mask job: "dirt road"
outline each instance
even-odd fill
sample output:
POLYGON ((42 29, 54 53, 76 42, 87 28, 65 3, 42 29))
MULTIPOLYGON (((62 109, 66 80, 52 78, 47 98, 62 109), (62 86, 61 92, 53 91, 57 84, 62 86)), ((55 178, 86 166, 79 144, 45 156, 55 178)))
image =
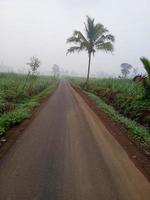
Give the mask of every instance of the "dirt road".
POLYGON ((146 179, 134 165, 123 149, 107 130, 99 119, 78 94, 63 80, 56 91, 34 120, 26 129, 16 142, 7 153, 0 161, 0 200, 150 200, 150 185, 146 179))

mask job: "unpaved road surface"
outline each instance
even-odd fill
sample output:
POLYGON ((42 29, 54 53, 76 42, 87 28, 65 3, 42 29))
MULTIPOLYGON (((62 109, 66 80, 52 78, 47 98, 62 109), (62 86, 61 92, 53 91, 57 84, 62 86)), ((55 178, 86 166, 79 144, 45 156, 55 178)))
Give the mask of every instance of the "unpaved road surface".
POLYGON ((107 130, 99 119, 78 94, 63 80, 56 91, 48 101, 44 107, 33 121, 0 161, 0 200, 150 200, 150 184, 138 169, 134 165, 120 145, 107 130))

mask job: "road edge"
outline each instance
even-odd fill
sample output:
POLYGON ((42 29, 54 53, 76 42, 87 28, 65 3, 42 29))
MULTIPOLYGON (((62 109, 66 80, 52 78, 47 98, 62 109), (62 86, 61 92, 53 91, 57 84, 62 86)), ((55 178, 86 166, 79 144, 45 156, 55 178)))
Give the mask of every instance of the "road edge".
POLYGON ((105 127, 117 141, 123 148, 127 154, 130 159, 138 169, 139 169, 149 182, 150 182, 150 158, 145 154, 144 154, 142 150, 138 148, 138 147, 129 137, 128 131, 120 124, 113 120, 112 118, 102 111, 97 107, 95 102, 80 89, 71 84, 72 88, 80 95, 87 104, 96 114, 103 123, 105 127), (108 125, 109 123, 109 127, 108 125))
POLYGON ((25 119, 21 122, 13 127, 12 127, 5 133, 4 138, 7 141, 0 145, 0 161, 2 158, 16 141, 23 133, 27 127, 31 124, 36 117, 45 106, 47 102, 55 92, 57 89, 59 85, 59 82, 54 89, 48 96, 41 98, 37 105, 31 112, 31 114, 29 118, 25 119))

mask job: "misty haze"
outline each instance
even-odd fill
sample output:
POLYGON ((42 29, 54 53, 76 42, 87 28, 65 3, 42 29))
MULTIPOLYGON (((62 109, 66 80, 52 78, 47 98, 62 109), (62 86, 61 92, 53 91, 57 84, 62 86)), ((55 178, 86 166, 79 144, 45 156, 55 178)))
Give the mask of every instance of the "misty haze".
POLYGON ((150 27, 149 23, 150 15, 150 0, 144 0, 90 0, 0 0, 0 133, 0 200, 150 200, 150 27))
POLYGON ((124 62, 129 63, 135 67, 141 72, 145 73, 140 62, 139 57, 142 56, 148 57, 150 50, 149 39, 150 31, 149 20, 150 16, 149 12, 150 2, 147 0, 140 1, 140 0, 127 1, 113 0, 76 1, 58 0, 54 1, 48 0, 40 1, 42 0, 0 0, 0 22, 1 26, 0 49, 0 61, 1 65, 7 66, 10 71, 26 71, 26 63, 29 57, 36 56, 42 60, 42 65, 40 71, 48 74, 53 64, 57 63, 63 70, 85 75, 87 70, 86 53, 76 54, 70 56, 66 56, 66 40, 71 34, 74 29, 78 29, 84 31, 83 23, 86 19, 86 15, 94 17, 96 21, 105 25, 116 38, 115 46, 115 50, 113 54, 97 53, 92 62, 91 74, 98 74, 102 72, 108 74, 113 74, 118 75, 120 72, 120 64, 124 62))

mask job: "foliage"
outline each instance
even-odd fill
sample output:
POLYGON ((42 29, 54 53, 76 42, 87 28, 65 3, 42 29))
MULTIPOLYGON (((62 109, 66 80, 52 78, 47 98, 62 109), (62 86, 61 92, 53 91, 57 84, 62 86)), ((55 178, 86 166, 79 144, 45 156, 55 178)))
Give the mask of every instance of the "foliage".
MULTIPOLYGON (((43 83, 43 85, 40 84, 35 87, 34 95, 32 97, 28 97, 27 99, 26 93, 20 97, 20 98, 16 103, 14 109, 10 110, 8 113, 6 110, 0 118, 0 135, 3 135, 8 129, 9 128, 21 122, 22 120, 27 118, 30 117, 31 113, 31 112, 35 106, 37 106, 40 99, 46 96, 47 96, 53 92, 58 82, 59 81, 55 79, 55 80, 49 77, 46 77, 42 76, 38 78, 41 79, 43 83)), ((10 79, 15 77, 15 78, 19 76, 24 77, 24 75, 10 74, 10 79)), ((7 73, 4 77, 6 78, 7 77, 7 73)), ((40 81, 39 83, 41 83, 40 81)))
POLYGON ((97 106, 103 111, 106 113, 116 121, 121 123, 122 124, 128 129, 129 129, 132 136, 141 142, 145 143, 149 145, 150 145, 150 134, 148 130, 134 121, 127 118, 120 114, 111 106, 107 104, 101 99, 95 95, 91 93, 86 92, 86 93, 91 99, 95 101, 97 106))
POLYGON ((150 79, 150 60, 146 59, 148 58, 143 57, 139 59, 141 60, 148 75, 149 79, 150 79))
POLYGON ((97 79, 92 79, 86 88, 84 88, 84 83, 85 79, 81 78, 72 79, 73 83, 79 86, 83 89, 83 88, 88 92, 92 93, 96 95, 106 102, 108 104, 114 107, 118 112, 131 119, 134 120, 148 128, 150 128, 150 99, 146 99, 144 98, 145 94, 145 91, 143 86, 139 83, 133 81, 129 79, 115 79, 111 78, 97 79))
POLYGON ((34 82, 31 75, 27 79, 27 75, 21 74, 5 73, 1 73, 0 76, 0 116, 14 109, 18 104, 19 103, 23 102, 28 99, 36 95, 42 91, 47 87, 53 83, 53 81, 54 81, 52 77, 44 76, 37 76, 35 80, 34 78, 34 82), (26 81, 26 86, 25 84, 26 81), (31 86, 32 84, 32 88, 31 86))
POLYGON ((27 119, 25 118, 29 117, 29 110, 26 108, 27 109, 21 108, 19 109, 18 109, 12 112, 8 113, 4 115, 0 118, 0 135, 4 134, 6 130, 10 127, 11 127, 20 122, 24 119, 27 119))
POLYGON ((41 62, 38 58, 33 56, 33 57, 30 58, 30 62, 27 63, 27 65, 29 65, 31 69, 32 73, 32 74, 36 74, 35 73, 40 66, 41 62))
POLYGON ((94 55, 97 49, 98 50, 102 50, 107 52, 111 52, 114 50, 113 45, 113 43, 115 39, 113 35, 109 33, 108 29, 103 26, 104 25, 99 23, 95 24, 95 20, 87 16, 87 21, 88 22, 84 23, 85 27, 85 35, 83 35, 80 31, 76 30, 74 31, 72 36, 71 37, 67 39, 67 43, 72 43, 76 45, 71 47, 70 47, 67 52, 67 54, 70 53, 74 53, 75 51, 79 52, 85 50, 83 51, 87 51, 89 57, 89 61, 87 77, 87 83, 89 79, 90 67, 91 61, 91 57, 92 53, 94 55))
POLYGON ((0 115, 4 114, 2 113, 8 112, 13 109, 16 105, 17 104, 24 100, 29 98, 37 94, 47 87, 47 86, 53 82, 53 80, 51 77, 45 76, 37 76, 36 79, 35 78, 33 82, 33 78, 32 76, 28 76, 21 74, 5 73, 1 73, 0 76, 0 115), (25 83, 26 81, 26 85, 25 83))
POLYGON ((146 79, 145 77, 143 83, 145 90, 145 97, 146 99, 150 99, 150 60, 146 59, 148 58, 143 57, 139 59, 141 60, 148 75, 148 76, 146 79))
POLYGON ((0 95, 0 114, 4 112, 5 106, 5 101, 4 97, 1 96, 1 93, 0 95))

